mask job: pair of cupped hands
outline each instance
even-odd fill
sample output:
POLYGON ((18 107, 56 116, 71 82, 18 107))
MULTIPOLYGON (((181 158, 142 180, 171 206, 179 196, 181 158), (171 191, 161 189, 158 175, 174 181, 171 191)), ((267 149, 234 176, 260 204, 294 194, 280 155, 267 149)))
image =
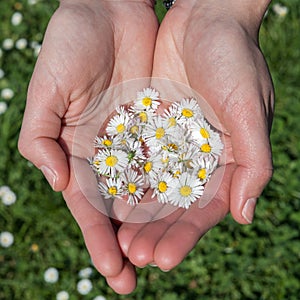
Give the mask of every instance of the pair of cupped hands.
MULTIPOLYGON (((258 45, 258 31, 269 1, 215 1, 177 0, 159 26, 154 10, 154 3, 149 0, 122 1, 80 0, 62 0, 59 7, 50 20, 29 87, 26 107, 19 142, 20 152, 41 170, 54 190, 62 192, 67 205, 82 231, 86 245, 96 269, 106 278, 109 285, 118 293, 124 294, 132 292, 136 286, 135 266, 143 267, 149 264, 157 265, 161 270, 167 271, 177 266, 192 249, 204 233, 222 220, 229 211, 238 223, 247 224, 252 222, 256 201, 272 174, 272 163, 269 136, 273 110, 273 88, 267 66, 258 45), (138 223, 124 222, 116 227, 108 216, 95 208, 86 198, 77 182, 71 157, 71 150, 77 125, 84 128, 85 122, 76 123, 92 98, 115 84, 133 79, 146 77, 167 78, 189 86, 203 96, 218 118, 223 129, 226 159, 222 162, 224 173, 220 184, 214 196, 203 208, 193 204, 189 209, 178 209, 165 217, 152 222, 138 223)), ((107 116, 104 112, 96 117, 104 120, 107 116)))

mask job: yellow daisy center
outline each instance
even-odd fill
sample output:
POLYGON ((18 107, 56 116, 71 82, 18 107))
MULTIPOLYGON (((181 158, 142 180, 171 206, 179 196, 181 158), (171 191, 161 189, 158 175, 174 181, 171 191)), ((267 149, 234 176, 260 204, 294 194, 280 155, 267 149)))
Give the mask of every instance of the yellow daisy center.
POLYGON ((168 187, 165 181, 160 181, 158 185, 158 188, 159 192, 163 193, 166 192, 168 187))
POLYGON ((189 196, 190 194, 191 196, 192 191, 191 187, 186 185, 184 187, 183 185, 180 189, 180 194, 185 197, 189 196))
POLYGON ((157 128, 155 136, 156 136, 156 139, 161 139, 165 134, 165 130, 161 127, 159 128, 157 128))
POLYGON ((148 162, 150 161, 146 162, 145 166, 144 164, 144 169, 146 173, 149 173, 152 169, 152 162, 148 162))
POLYGON ((173 127, 176 126, 177 122, 175 118, 174 117, 170 117, 168 121, 168 122, 169 127, 173 127))
POLYGON ((137 134, 138 132, 138 127, 139 126, 135 125, 131 127, 130 130, 131 134, 137 134))
POLYGON ((136 192, 137 188, 135 183, 130 183, 132 182, 128 183, 128 190, 130 194, 134 194, 136 192))
POLYGON ((209 153, 211 152, 211 146, 210 145, 206 143, 206 144, 201 145, 200 149, 201 149, 202 152, 209 153))
POLYGON ((182 115, 187 118, 189 118, 193 117, 194 114, 192 110, 187 108, 183 108, 182 111, 182 115))
POLYGON ((140 112, 139 116, 140 120, 144 123, 146 123, 148 119, 147 113, 145 112, 140 112))
POLYGON ((200 133, 202 137, 207 139, 210 138, 210 134, 209 133, 205 128, 201 128, 200 131, 200 133))
POLYGON ((204 180, 205 179, 207 175, 206 174, 206 170, 207 169, 203 168, 199 170, 198 174, 198 178, 202 180, 204 180))
POLYGON ((108 146, 108 147, 112 145, 112 141, 107 139, 106 139, 102 141, 102 143, 104 146, 108 146))
POLYGON ((147 107, 150 106, 151 106, 152 102, 152 99, 148 97, 145 97, 144 99, 143 97, 142 104, 147 107))
POLYGON ((109 188, 108 191, 109 194, 115 196, 117 193, 117 188, 114 186, 113 186, 109 188))
POLYGON ((121 123, 122 124, 117 125, 116 128, 117 132, 119 133, 123 133, 125 130, 125 125, 121 123))
POLYGON ((117 164, 118 160, 119 159, 115 156, 111 155, 112 156, 108 156, 105 161, 107 166, 112 167, 113 167, 117 164))

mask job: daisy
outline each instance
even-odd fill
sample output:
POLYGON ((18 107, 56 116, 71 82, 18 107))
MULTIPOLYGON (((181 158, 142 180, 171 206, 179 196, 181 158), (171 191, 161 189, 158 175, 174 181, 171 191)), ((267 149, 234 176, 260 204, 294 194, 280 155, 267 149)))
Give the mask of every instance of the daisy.
POLYGON ((119 135, 124 133, 126 130, 130 119, 128 114, 117 114, 119 115, 115 115, 109 122, 107 126, 106 131, 109 136, 119 135))
POLYGON ((178 114, 178 105, 174 103, 172 103, 168 109, 166 109, 163 115, 163 117, 166 123, 169 128, 175 127, 174 128, 178 125, 179 112, 178 114))
POLYGON ((3 204, 7 206, 9 206, 15 203, 17 198, 15 193, 13 191, 9 190, 8 190, 1 196, 3 204))
POLYGON ((160 105, 160 101, 158 101, 159 97, 159 93, 154 89, 150 88, 144 88, 143 91, 137 93, 137 98, 134 104, 134 107, 138 110, 156 110, 159 105, 160 105))
POLYGON ((170 203, 176 206, 186 208, 186 209, 200 197, 203 193, 204 188, 201 183, 200 180, 187 173, 183 173, 175 180, 171 182, 172 193, 170 197, 170 203))
POLYGON ((12 15, 11 20, 12 25, 16 26, 20 24, 21 23, 23 19, 23 15, 19 12, 16 12, 12 15))
POLYGON ((105 135, 100 137, 97 136, 94 141, 94 147, 97 148, 102 149, 109 148, 107 149, 116 148, 120 148, 121 142, 121 137, 119 136, 109 136, 105 135))
POLYGON ((80 278, 88 278, 92 275, 93 271, 93 269, 89 267, 86 268, 82 269, 81 269, 78 274, 80 278))
POLYGON ((7 248, 11 246, 14 242, 14 236, 9 232, 5 231, 0 233, 0 245, 5 248, 7 248))
POLYGON ((288 12, 288 7, 284 6, 279 3, 275 3, 277 4, 274 4, 272 8, 275 13, 280 17, 282 18, 286 16, 288 12))
POLYGON ((217 160, 212 158, 213 157, 201 157, 196 160, 192 162, 192 166, 195 174, 203 184, 207 182, 211 176, 211 175, 217 167, 217 160))
POLYGON ((56 300, 69 300, 69 295, 67 291, 61 291, 59 292, 58 292, 56 296, 56 300))
POLYGON ((148 147, 154 148, 160 148, 164 143, 166 139, 168 131, 168 129, 161 116, 157 115, 157 116, 152 118, 149 122, 150 123, 146 124, 143 132, 143 138, 148 147))
POLYGON ((22 39, 18 39, 15 44, 16 49, 21 50, 25 49, 26 48, 28 43, 26 39, 24 38, 20 38, 22 39))
POLYGON ((144 193, 142 187, 144 183, 143 181, 143 177, 136 172, 131 169, 130 169, 124 173, 122 177, 122 179, 124 183, 124 194, 129 196, 128 197, 127 203, 131 205, 133 205, 137 204, 142 197, 144 193))
POLYGON ((202 153, 205 154, 211 154, 209 155, 217 156, 221 155, 223 149, 223 145, 221 139, 219 135, 214 135, 213 137, 199 144, 199 148, 202 153))
POLYGON ((128 162, 128 166, 131 167, 139 167, 146 159, 145 154, 144 156, 142 145, 141 147, 141 142, 137 140, 129 139, 127 143, 128 162))
POLYGON ((59 277, 59 273, 57 269, 53 267, 51 267, 47 269, 44 273, 44 280, 48 283, 56 283, 58 281, 59 277))
POLYGON ((0 115, 5 113, 7 109, 7 105, 6 102, 0 101, 0 115))
POLYGON ((198 119, 190 125, 191 137, 191 139, 200 142, 202 142, 214 137, 216 134, 216 132, 214 132, 209 124, 203 119, 198 119))
POLYGON ((77 284, 77 291, 82 295, 86 295, 91 291, 93 287, 92 283, 89 279, 85 278, 86 279, 81 279, 77 284))
POLYGON ((4 73, 3 69, 0 68, 0 79, 2 79, 5 75, 5 71, 4 73))
POLYGON ((9 88, 5 88, 1 90, 1 98, 2 98, 6 100, 11 100, 9 99, 13 98, 14 94, 13 90, 9 88))
POLYGON ((9 38, 7 38, 3 40, 2 44, 2 48, 5 50, 11 50, 13 48, 14 44, 14 43, 13 39, 9 38))
POLYGON ((98 170, 99 174, 104 175, 109 175, 112 177, 116 176, 117 172, 122 172, 127 167, 128 161, 128 156, 126 152, 121 150, 114 150, 102 149, 104 150, 100 150, 96 156, 98 158, 99 164, 98 170))
POLYGON ((197 102, 194 98, 188 99, 183 98, 181 101, 182 102, 177 103, 178 107, 178 116, 179 114, 178 122, 181 124, 188 122, 189 125, 191 121, 197 118, 202 115, 201 109, 200 108, 197 102))
POLYGON ((116 198, 120 198, 122 195, 122 183, 120 179, 118 178, 110 178, 106 179, 106 184, 102 182, 99 182, 99 190, 104 197, 105 199, 116 198))
POLYGON ((0 197, 3 197, 7 192, 11 191, 10 187, 8 186, 1 186, 0 189, 0 197))
POLYGON ((107 299, 103 296, 97 296, 92 300, 105 300, 107 299))
POLYGON ((174 179, 171 174, 167 173, 162 173, 152 180, 151 181, 151 186, 154 190, 152 196, 153 199, 156 195, 157 197, 158 202, 163 203, 167 203, 172 192, 171 186, 174 179))

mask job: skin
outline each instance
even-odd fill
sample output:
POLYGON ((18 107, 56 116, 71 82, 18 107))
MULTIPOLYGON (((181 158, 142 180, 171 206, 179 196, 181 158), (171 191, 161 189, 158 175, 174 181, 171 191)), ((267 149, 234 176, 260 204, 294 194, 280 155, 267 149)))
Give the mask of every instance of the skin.
POLYGON ((163 270, 169 270, 178 265, 206 232, 225 217, 229 211, 237 222, 244 224, 252 223, 256 200, 272 176, 272 163, 269 136, 273 113, 273 88, 268 69, 258 44, 258 31, 267 3, 256 1, 257 6, 249 2, 238 4, 231 1, 222 2, 218 1, 178 1, 167 14, 161 25, 157 38, 153 70, 153 76, 172 79, 189 85, 205 98, 216 114, 220 121, 226 145, 221 163, 224 169, 222 182, 216 194, 204 208, 199 209, 198 205, 194 204, 186 211, 180 210, 165 218, 152 223, 140 224, 124 223, 118 234, 120 244, 124 252, 134 264, 141 267, 150 263, 156 265, 163 270), (249 203, 247 212, 243 212, 247 199, 253 199, 249 203), (251 12, 253 5, 256 10, 251 12))
POLYGON ((59 8, 53 16, 46 32, 44 42, 29 87, 25 113, 19 141, 20 152, 42 170, 54 190, 61 191, 72 214, 82 230, 87 248, 98 271, 107 278, 107 282, 117 293, 126 294, 134 290, 136 283, 135 266, 141 267, 153 262, 163 270, 170 270, 180 263, 205 232, 222 220, 229 210, 238 223, 247 224, 252 220, 255 204, 250 205, 246 217, 242 212, 247 199, 257 199, 271 177, 272 167, 269 133, 272 118, 273 92, 271 80, 263 57, 259 49, 257 38, 262 17, 269 1, 220 1, 178 0, 165 17, 157 35, 158 24, 153 9, 153 1, 61 1, 59 8), (200 210, 196 202, 189 210, 180 209, 157 221, 149 223, 123 223, 117 231, 109 218, 94 208, 82 193, 76 180, 70 153, 76 126, 88 127, 88 118, 77 124, 81 114, 94 96, 116 83, 135 78, 152 76, 176 80, 190 86, 203 96, 214 110, 221 123, 225 138, 225 154, 222 162, 224 174, 222 182, 215 196, 200 210))

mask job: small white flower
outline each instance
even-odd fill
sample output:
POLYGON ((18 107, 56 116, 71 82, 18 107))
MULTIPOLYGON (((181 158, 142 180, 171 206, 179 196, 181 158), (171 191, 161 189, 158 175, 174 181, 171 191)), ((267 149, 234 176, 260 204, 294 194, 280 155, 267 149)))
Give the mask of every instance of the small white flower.
POLYGON ((107 299, 103 296, 97 296, 92 300, 105 300, 107 299))
POLYGON ((121 178, 110 178, 106 179, 106 184, 102 182, 99 182, 98 186, 99 188, 99 190, 106 200, 107 199, 116 198, 120 198, 122 195, 123 190, 122 189, 122 181, 119 179, 121 178))
POLYGON ((84 279, 80 280, 77 284, 77 291, 82 295, 87 295, 92 289, 93 288, 92 283, 89 279, 84 279))
POLYGON ((203 184, 207 182, 211 176, 211 175, 215 170, 217 167, 217 160, 210 156, 211 157, 201 157, 196 160, 195 159, 192 163, 192 167, 194 168, 194 172, 195 174, 203 184))
POLYGON ((5 231, 0 233, 0 245, 5 248, 6 248, 10 247, 13 243, 14 241, 14 236, 9 232, 5 231))
POLYGON ((158 175, 155 179, 151 181, 151 186, 154 190, 152 196, 152 198, 156 196, 159 203, 167 203, 172 192, 171 185, 172 187, 172 181, 175 180, 170 173, 163 173, 158 175))
POLYGON ((2 79, 5 75, 5 71, 4 73, 3 69, 0 69, 0 79, 2 79))
POLYGON ((0 115, 5 113, 7 109, 7 103, 2 101, 0 101, 0 115))
POLYGON ((144 156, 142 145, 140 141, 131 139, 128 139, 127 147, 128 159, 128 166, 131 167, 139 167, 146 159, 145 154, 144 156))
POLYGON ((116 176, 117 172, 123 172, 126 167, 127 167, 128 161, 128 157, 127 153, 121 150, 113 150, 103 149, 105 150, 100 150, 97 155, 96 155, 100 162, 98 170, 100 174, 105 175, 109 175, 113 177, 116 176))
POLYGON ((4 50, 10 50, 14 47, 14 43, 13 39, 9 38, 7 38, 3 40, 2 46, 4 50))
POLYGON ((26 39, 24 38, 20 38, 22 39, 18 39, 15 44, 15 46, 18 50, 22 50, 26 48, 28 43, 26 39))
POLYGON ((6 100, 11 100, 9 99, 13 98, 14 94, 13 90, 9 88, 5 88, 1 90, 1 98, 2 98, 6 100))
POLYGON ((143 177, 139 175, 138 174, 137 172, 132 170, 133 169, 130 169, 124 173, 122 177, 122 179, 124 183, 124 194, 128 196, 127 204, 133 205, 137 204, 144 194, 142 186, 143 186, 143 177))
POLYGON ((10 187, 6 186, 1 186, 0 189, 0 197, 3 197, 6 193, 11 191, 10 187))
POLYGON ((12 15, 11 20, 12 25, 16 26, 20 24, 21 23, 23 19, 23 15, 19 12, 16 12, 12 15))
POLYGON ((128 115, 129 114, 117 114, 119 115, 115 115, 109 122, 106 129, 107 134, 111 136, 118 135, 125 133, 130 119, 128 115))
POLYGON ((204 188, 200 180, 187 173, 183 173, 176 179, 171 183, 172 193, 170 197, 170 203, 176 206, 181 207, 188 209, 190 205, 196 201, 196 200, 202 196, 204 188))
POLYGON ((223 149, 223 145, 220 137, 218 136, 220 135, 216 135, 212 137, 214 138, 208 139, 210 140, 205 141, 199 145, 199 147, 200 151, 204 154, 207 154, 219 156, 221 153, 223 149))
POLYGON ((144 88, 143 91, 137 93, 137 98, 135 104, 134 102, 134 107, 138 110, 156 110, 160 103, 161 102, 157 101, 159 98, 159 94, 155 89, 149 88, 144 88))
POLYGON ((78 274, 80 278, 88 278, 92 275, 93 271, 94 270, 90 267, 86 267, 88 268, 81 269, 78 274))
POLYGON ((44 273, 44 280, 48 283, 56 283, 58 281, 59 277, 59 273, 57 269, 53 267, 51 267, 47 269, 44 273))
POLYGON ((212 130, 210 125, 203 119, 198 119, 190 125, 191 134, 191 138, 199 143, 207 141, 209 139, 214 137, 217 133, 212 130))
POLYGON ((38 0, 29 0, 27 1, 29 5, 34 5, 38 3, 38 0))
POLYGON ((168 109, 166 109, 163 115, 163 117, 167 123, 167 126, 170 128, 175 128, 178 123, 179 114, 178 111, 178 105, 177 105, 174 103, 172 103, 168 109))
POLYGON ((67 300, 69 299, 69 295, 67 291, 62 291, 58 292, 56 296, 56 300, 67 300))
POLYGON ((274 4, 272 8, 275 13, 280 17, 281 17, 281 18, 286 16, 288 12, 288 7, 284 6, 279 3, 275 3, 277 4, 274 4))
POLYGON ((17 198, 15 193, 13 191, 9 190, 5 192, 1 198, 2 198, 2 201, 4 205, 9 206, 15 203, 17 198))
POLYGON ((41 50, 42 46, 41 44, 37 44, 33 49, 34 51, 34 55, 36 58, 39 54, 41 50))
POLYGON ((201 109, 200 108, 197 102, 194 98, 188 99, 183 98, 179 103, 175 103, 178 105, 178 111, 179 117, 178 121, 180 124, 184 124, 185 123, 190 124, 190 122, 196 119, 200 116, 202 115, 201 109))

